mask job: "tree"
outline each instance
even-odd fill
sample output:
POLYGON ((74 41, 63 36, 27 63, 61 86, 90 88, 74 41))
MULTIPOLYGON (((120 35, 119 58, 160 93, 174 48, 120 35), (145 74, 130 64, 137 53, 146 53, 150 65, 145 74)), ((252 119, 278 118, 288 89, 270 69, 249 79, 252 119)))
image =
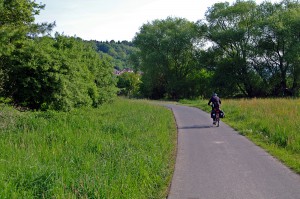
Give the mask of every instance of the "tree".
POLYGON ((40 10, 44 8, 44 5, 38 4, 33 1, 27 0, 0 0, 0 96, 4 91, 4 86, 5 82, 9 81, 8 72, 12 70, 11 65, 11 60, 13 52, 19 50, 29 43, 29 35, 35 35, 49 31, 53 28, 54 24, 34 24, 34 16, 39 14, 40 10))
POLYGON ((228 89, 233 88, 239 88, 239 91, 245 95, 251 97, 262 94, 262 81, 249 61, 251 54, 251 45, 253 41, 254 27, 256 23, 256 5, 254 1, 238 1, 231 5, 228 2, 224 3, 215 3, 206 13, 206 17, 208 29, 207 37, 211 41, 213 45, 211 49, 213 53, 214 50, 219 57, 217 60, 215 69, 216 71, 214 79, 216 79, 217 87, 221 87, 228 86, 228 89))
POLYGON ((45 23, 41 24, 35 24, 34 21, 35 20, 34 16, 39 14, 41 9, 44 9, 45 5, 35 3, 35 1, 27 0, 0 0, 0 56, 9 54, 16 46, 18 42, 22 41, 28 37, 28 35, 35 35, 40 33, 44 33, 52 30, 56 23, 49 24, 45 23))
POLYGON ((144 24, 134 39, 134 45, 140 49, 139 55, 141 62, 140 68, 143 73, 142 80, 143 84, 141 86, 142 92, 146 97, 155 98, 169 97, 175 99, 186 97, 190 97, 191 94, 196 94, 191 89, 192 82, 195 82, 192 75, 200 71, 197 68, 196 51, 195 47, 197 43, 199 34, 198 28, 196 24, 180 18, 170 18, 170 17, 164 20, 156 20, 151 23, 144 24))
POLYGON ((270 86, 272 86, 272 95, 276 96, 295 95, 299 92, 299 71, 300 39, 299 35, 300 19, 300 4, 296 1, 285 0, 279 3, 272 4, 267 1, 259 6, 260 21, 257 25, 258 38, 255 47, 259 49, 253 58, 253 61, 257 67, 257 70, 270 86))
POLYGON ((117 87, 120 88, 120 94, 123 95, 130 97, 135 97, 139 96, 139 93, 141 81, 141 75, 137 73, 133 73, 125 72, 118 76, 118 80, 117 87))
POLYGON ((212 65, 206 66, 214 71, 214 86, 221 89, 230 96, 242 94, 249 97, 260 96, 270 96, 295 95, 299 90, 299 18, 299 5, 298 1, 285 0, 279 3, 275 3, 265 2, 260 5, 256 5, 254 1, 237 1, 231 5, 228 3, 218 3, 209 8, 206 14, 206 25, 208 29, 207 37, 213 44, 209 51, 214 60, 212 65), (230 94, 230 90, 235 92, 230 94))

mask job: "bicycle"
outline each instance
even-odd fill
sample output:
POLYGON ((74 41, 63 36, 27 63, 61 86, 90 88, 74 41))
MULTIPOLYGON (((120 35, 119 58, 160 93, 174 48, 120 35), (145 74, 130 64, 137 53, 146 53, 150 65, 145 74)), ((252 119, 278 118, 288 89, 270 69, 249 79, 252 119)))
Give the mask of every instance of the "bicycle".
POLYGON ((216 108, 214 109, 215 113, 215 122, 217 127, 219 127, 220 117, 220 109, 218 108, 216 108))
POLYGON ((212 108, 211 117, 213 120, 213 125, 216 125, 218 128, 220 124, 220 118, 224 117, 224 113, 221 111, 219 107, 215 107, 212 105, 211 105, 213 109, 212 108))

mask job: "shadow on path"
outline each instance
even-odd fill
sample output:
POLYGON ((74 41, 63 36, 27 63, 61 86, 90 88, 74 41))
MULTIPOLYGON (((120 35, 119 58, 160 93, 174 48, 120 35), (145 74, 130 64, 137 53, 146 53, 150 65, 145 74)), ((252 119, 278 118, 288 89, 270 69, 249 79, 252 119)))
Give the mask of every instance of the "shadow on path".
POLYGON ((203 126, 199 125, 194 125, 192 126, 188 126, 178 127, 178 129, 202 129, 211 128, 214 126, 204 125, 206 126, 201 125, 203 126))

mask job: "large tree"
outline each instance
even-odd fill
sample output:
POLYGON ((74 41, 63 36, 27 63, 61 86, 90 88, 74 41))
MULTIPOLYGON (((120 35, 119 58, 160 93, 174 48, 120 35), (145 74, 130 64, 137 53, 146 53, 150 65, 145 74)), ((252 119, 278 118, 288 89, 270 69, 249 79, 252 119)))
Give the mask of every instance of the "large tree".
POLYGON ((4 71, 9 67, 6 60, 13 50, 20 46, 22 42, 29 32, 36 32, 39 27, 47 26, 46 24, 42 25, 34 25, 34 15, 38 14, 40 10, 44 8, 44 6, 35 3, 35 2, 27 0, 0 0, 0 92, 3 91, 2 87, 4 82, 7 77, 4 71))
POLYGON ((212 43, 212 47, 206 52, 214 59, 207 63, 207 68, 214 72, 213 85, 227 95, 231 96, 241 94, 248 97, 261 96, 271 96, 296 95, 299 91, 299 70, 299 29, 300 13, 298 1, 286 0, 278 3, 265 2, 257 6, 254 1, 237 1, 232 4, 226 3, 215 3, 206 13, 207 37, 212 43))
POLYGON ((38 24, 34 23, 35 19, 35 15, 38 15, 42 8, 43 10, 46 5, 38 4, 34 1, 28 0, 0 0, 0 56, 9 54, 12 50, 16 48, 20 42, 21 42, 29 36, 36 35, 40 33, 46 33, 52 29, 55 24, 54 23, 50 24, 46 23, 38 24))
POLYGON ((254 1, 238 1, 231 5, 227 2, 223 3, 217 3, 210 7, 206 13, 206 19, 208 28, 207 37, 212 43, 211 52, 214 52, 215 60, 215 65, 214 82, 216 87, 222 87, 225 91, 232 90, 232 88, 239 88, 233 90, 237 92, 251 97, 262 93, 262 82, 261 78, 256 73, 253 67, 249 61, 253 39, 254 29, 256 22, 256 5, 254 1))
POLYGON ((253 64, 256 68, 259 74, 265 79, 267 84, 271 85, 271 94, 276 96, 289 95, 296 95, 299 90, 299 80, 300 68, 299 64, 300 50, 300 4, 296 1, 285 0, 279 3, 275 3, 265 2, 259 6, 258 13, 260 20, 256 28, 258 34, 257 35, 255 46, 258 49, 252 58, 253 64))
POLYGON ((197 86, 196 78, 198 78, 197 73, 200 70, 197 70, 196 53, 196 47, 198 43, 199 33, 198 28, 195 23, 187 21, 186 19, 170 17, 164 20, 156 20, 150 23, 144 24, 134 39, 134 45, 140 49, 139 53, 141 60, 141 69, 143 73, 142 86, 142 90, 146 97, 156 98, 169 97, 175 99, 190 96, 196 94, 195 90, 197 86))

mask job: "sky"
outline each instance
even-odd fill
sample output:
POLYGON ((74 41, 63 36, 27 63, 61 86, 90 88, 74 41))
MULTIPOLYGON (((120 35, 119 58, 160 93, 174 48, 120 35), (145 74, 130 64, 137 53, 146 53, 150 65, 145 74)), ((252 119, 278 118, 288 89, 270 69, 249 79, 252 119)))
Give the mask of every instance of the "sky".
MULTIPOLYGON (((34 0, 38 3, 45 4, 46 6, 35 19, 37 23, 46 22, 50 23, 55 22, 56 26, 53 32, 58 32, 68 36, 76 36, 86 40, 111 41, 111 40, 120 41, 126 40, 131 41, 139 30, 142 25, 157 19, 165 19, 168 17, 178 17, 187 19, 187 20, 196 22, 197 20, 204 19, 204 15, 208 8, 212 6, 214 3, 226 1, 214 0, 34 0)), ((260 3, 264 0, 257 0, 256 3, 260 3)), ((226 0, 229 2, 233 2, 233 0, 226 0)))

